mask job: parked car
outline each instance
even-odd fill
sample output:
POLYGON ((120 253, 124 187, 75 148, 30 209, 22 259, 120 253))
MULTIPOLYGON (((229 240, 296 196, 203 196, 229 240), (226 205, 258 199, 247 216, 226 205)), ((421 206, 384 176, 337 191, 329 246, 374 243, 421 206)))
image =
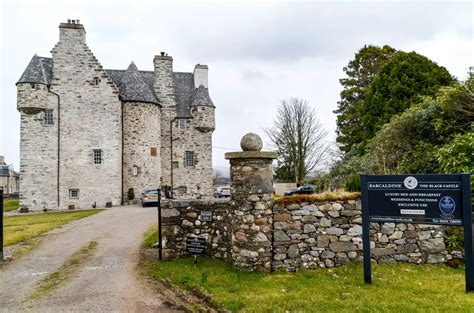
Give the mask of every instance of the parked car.
POLYGON ((290 189, 284 192, 285 197, 286 196, 290 195, 303 194, 312 194, 314 193, 316 189, 315 186, 309 185, 303 185, 305 186, 301 186, 295 189, 290 189))
MULTIPOLYGON (((142 207, 144 207, 148 205, 157 205, 158 203, 158 193, 156 189, 152 189, 150 190, 146 190, 146 191, 142 193, 141 200, 142 207)), ((162 193, 161 198, 163 199, 164 197, 163 190, 162 193)))
POLYGON ((230 187, 218 187, 215 192, 214 195, 216 198, 229 197, 230 197, 230 187))

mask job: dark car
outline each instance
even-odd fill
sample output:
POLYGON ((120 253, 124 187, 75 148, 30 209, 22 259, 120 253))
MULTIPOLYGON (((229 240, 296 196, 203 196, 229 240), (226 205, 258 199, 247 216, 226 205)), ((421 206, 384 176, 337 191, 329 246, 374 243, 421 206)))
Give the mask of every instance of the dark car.
POLYGON ((303 194, 312 194, 314 193, 316 189, 315 186, 309 185, 304 185, 306 186, 301 186, 295 189, 291 189, 284 192, 285 197, 286 196, 290 195, 303 194))

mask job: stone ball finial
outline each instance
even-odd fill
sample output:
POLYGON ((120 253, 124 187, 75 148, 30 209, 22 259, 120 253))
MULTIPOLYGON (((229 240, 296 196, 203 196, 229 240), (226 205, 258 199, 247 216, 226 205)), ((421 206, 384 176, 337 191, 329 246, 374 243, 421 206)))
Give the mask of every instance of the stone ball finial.
POLYGON ((263 144, 262 140, 259 135, 258 135, 254 133, 247 133, 247 134, 243 136, 241 140, 240 145, 243 151, 261 151, 263 144))

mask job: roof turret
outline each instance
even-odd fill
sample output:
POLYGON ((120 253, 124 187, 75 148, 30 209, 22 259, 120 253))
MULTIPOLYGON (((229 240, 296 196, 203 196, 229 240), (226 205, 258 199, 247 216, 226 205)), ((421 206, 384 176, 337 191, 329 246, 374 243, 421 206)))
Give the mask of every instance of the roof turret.
POLYGON ((193 96, 193 99, 191 103, 191 106, 210 106, 214 107, 214 105, 209 95, 208 88, 207 88, 202 85, 199 86, 199 87, 195 89, 193 96))
POLYGON ((49 86, 51 82, 52 71, 52 67, 53 63, 51 58, 41 57, 39 57, 36 53, 32 58, 30 62, 20 78, 16 84, 23 83, 41 83, 49 86))
POLYGON ((120 81, 117 85, 120 91, 121 99, 124 101, 133 101, 154 103, 159 104, 158 100, 153 92, 145 81, 142 75, 133 61, 132 61, 128 68, 123 75, 120 81))

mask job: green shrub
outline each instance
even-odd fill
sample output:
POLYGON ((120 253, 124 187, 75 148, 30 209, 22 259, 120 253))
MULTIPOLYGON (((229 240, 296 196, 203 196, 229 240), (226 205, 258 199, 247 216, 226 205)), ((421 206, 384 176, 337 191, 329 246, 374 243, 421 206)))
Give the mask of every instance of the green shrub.
POLYGON ((360 180, 359 176, 352 176, 347 182, 345 187, 346 191, 351 192, 359 192, 361 191, 361 187, 360 180))

